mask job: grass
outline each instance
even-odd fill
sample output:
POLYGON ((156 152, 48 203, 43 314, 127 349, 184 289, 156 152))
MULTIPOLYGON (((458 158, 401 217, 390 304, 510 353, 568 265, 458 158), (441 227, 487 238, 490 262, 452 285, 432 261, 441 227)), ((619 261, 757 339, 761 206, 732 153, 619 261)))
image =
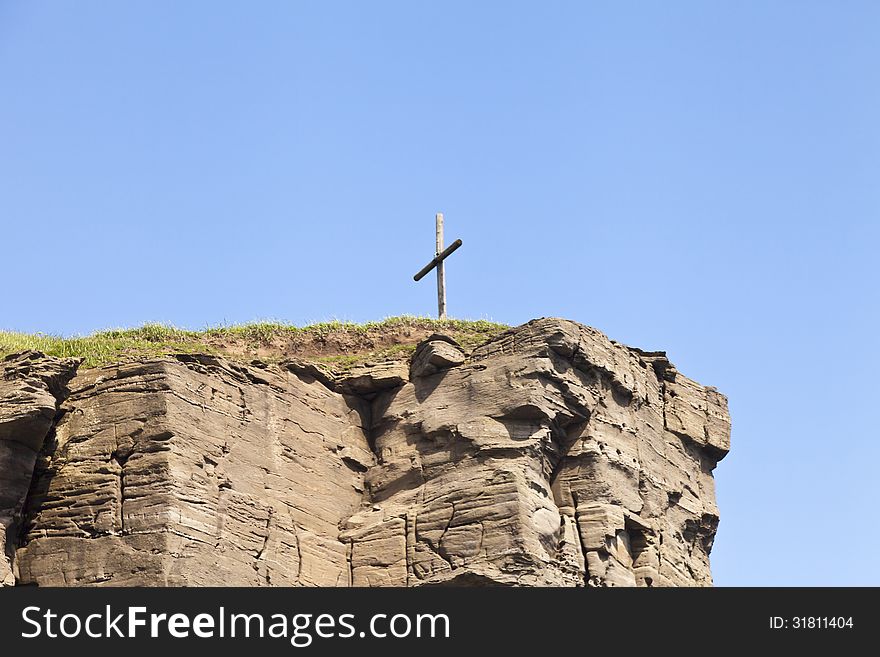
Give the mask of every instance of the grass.
POLYGON ((413 351, 417 340, 373 348, 358 349, 359 339, 369 346, 372 339, 387 333, 406 334, 408 329, 441 332, 451 336, 466 348, 472 348, 507 330, 507 326, 483 320, 472 321, 455 319, 439 320, 423 317, 401 316, 363 324, 341 321, 322 322, 300 327, 278 322, 263 322, 208 328, 202 331, 191 331, 160 323, 150 323, 137 328, 100 331, 88 336, 68 337, 0 331, 0 357, 29 349, 40 351, 50 356, 82 358, 84 367, 95 367, 113 363, 158 357, 174 353, 204 353, 224 355, 247 360, 256 356, 259 349, 264 360, 282 360, 286 344, 325 344, 332 338, 347 339, 354 347, 314 358, 338 369, 347 369, 362 362, 405 357, 413 351))
POLYGON ((411 344, 404 344, 394 345, 387 348, 373 351, 366 354, 361 353, 349 354, 337 354, 319 357, 314 360, 329 365, 331 368, 339 370, 348 370, 367 361, 374 362, 380 362, 386 360, 392 360, 409 357, 414 352, 417 345, 415 342, 411 344))
POLYGON ((119 331, 107 331, 84 337, 72 337, 68 338, 39 334, 28 334, 12 332, 0 332, 0 356, 31 349, 56 357, 73 357, 82 358, 85 367, 94 367, 111 363, 166 355, 170 353, 194 353, 198 352, 215 353, 216 349, 196 339, 184 340, 179 338, 157 340, 125 335, 115 335, 119 331))

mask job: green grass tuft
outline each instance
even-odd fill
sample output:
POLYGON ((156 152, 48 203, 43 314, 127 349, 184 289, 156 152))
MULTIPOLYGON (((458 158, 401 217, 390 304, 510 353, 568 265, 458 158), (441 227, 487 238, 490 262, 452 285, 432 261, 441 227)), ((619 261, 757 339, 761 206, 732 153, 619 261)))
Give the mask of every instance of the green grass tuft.
MULTIPOLYGON (((202 331, 192 331, 158 323, 149 323, 137 328, 100 331, 88 336, 65 337, 51 335, 0 331, 0 357, 25 350, 36 350, 52 356, 82 358, 84 367, 95 367, 112 363, 158 357, 174 353, 203 353, 229 355, 224 343, 241 345, 245 351, 261 348, 272 349, 277 342, 282 350, 285 340, 305 342, 343 336, 367 338, 398 330, 415 329, 440 332, 450 335, 466 348, 470 349, 501 333, 509 327, 485 320, 474 321, 453 319, 439 320, 423 317, 402 316, 361 324, 345 321, 321 322, 302 327, 272 321, 208 328, 202 331)), ((415 342, 380 347, 365 353, 342 353, 325 355, 315 359, 345 370, 364 361, 375 361, 408 356, 414 348, 415 342)))

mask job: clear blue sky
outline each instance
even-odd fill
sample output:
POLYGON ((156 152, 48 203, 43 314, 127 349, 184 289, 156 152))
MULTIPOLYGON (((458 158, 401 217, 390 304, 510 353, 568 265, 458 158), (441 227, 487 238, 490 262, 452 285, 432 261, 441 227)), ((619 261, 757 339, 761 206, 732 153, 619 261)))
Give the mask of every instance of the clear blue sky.
POLYGON ((722 519, 712 563, 718 585, 880 584, 878 489, 878 237, 880 221, 880 2, 350 2, 0 2, 0 328, 70 334, 159 320, 191 328, 261 319, 304 323, 335 318, 360 321, 436 311, 433 277, 416 285, 411 277, 433 253, 433 213, 446 213, 447 239, 465 240, 447 268, 450 315, 517 324, 538 316, 563 316, 594 326, 618 341, 667 352, 682 372, 729 395, 734 427, 732 452, 716 471, 722 519))

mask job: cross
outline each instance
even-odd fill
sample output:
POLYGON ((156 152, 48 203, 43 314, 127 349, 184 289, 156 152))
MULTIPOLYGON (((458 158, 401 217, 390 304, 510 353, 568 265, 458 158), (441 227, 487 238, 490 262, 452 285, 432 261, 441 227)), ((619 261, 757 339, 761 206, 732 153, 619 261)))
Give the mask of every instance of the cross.
POLYGON ((418 273, 414 275, 414 280, 418 281, 431 271, 435 266, 437 270, 438 312, 438 319, 444 320, 447 318, 446 309, 446 298, 445 281, 444 260, 462 245, 462 240, 458 239, 446 249, 443 248, 443 213, 436 213, 436 246, 435 257, 423 268, 418 273))

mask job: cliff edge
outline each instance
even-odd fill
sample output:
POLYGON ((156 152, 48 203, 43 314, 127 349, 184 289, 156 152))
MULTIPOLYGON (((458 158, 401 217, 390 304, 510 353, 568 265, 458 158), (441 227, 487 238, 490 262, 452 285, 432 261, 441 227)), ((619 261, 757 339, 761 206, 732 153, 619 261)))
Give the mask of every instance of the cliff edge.
POLYGON ((451 585, 604 586, 711 586, 709 557, 718 522, 712 471, 729 450, 730 425, 725 396, 680 374, 662 352, 645 352, 613 342, 594 329, 562 319, 539 319, 510 330, 471 350, 442 334, 427 335, 411 355, 341 372, 304 360, 242 363, 216 355, 180 354, 94 368, 32 351, 9 355, 0 364, 0 582, 6 585, 85 586, 89 585, 386 586, 451 585))

